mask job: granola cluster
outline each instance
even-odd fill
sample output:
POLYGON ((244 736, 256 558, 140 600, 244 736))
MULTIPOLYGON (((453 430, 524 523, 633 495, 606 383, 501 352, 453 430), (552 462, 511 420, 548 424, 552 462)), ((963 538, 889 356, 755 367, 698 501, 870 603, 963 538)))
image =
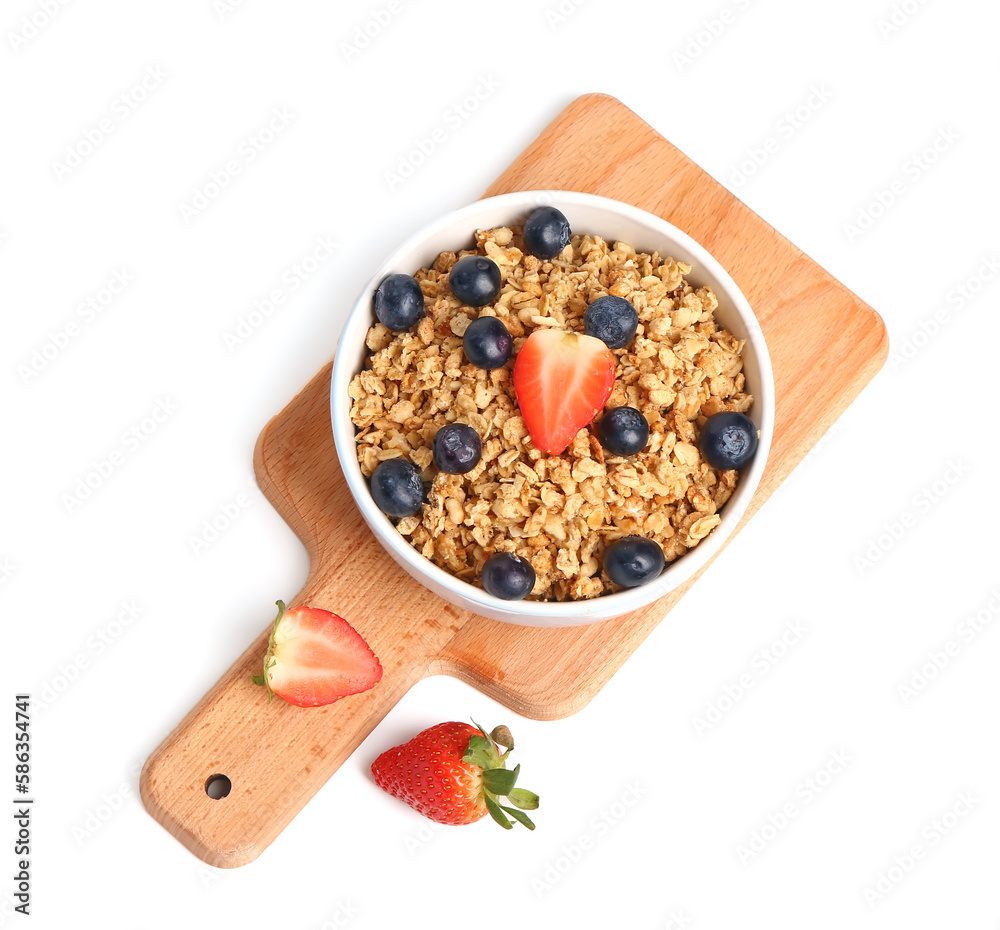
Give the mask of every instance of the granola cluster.
POLYGON ((736 488, 736 470, 717 471, 702 460, 696 440, 706 417, 723 410, 746 412, 754 399, 744 391, 741 352, 744 344, 714 321, 717 298, 708 287, 692 288, 684 279, 691 266, 590 235, 575 235, 559 257, 545 262, 525 251, 518 226, 476 231, 474 249, 442 253, 432 265, 414 274, 423 292, 426 315, 412 331, 396 334, 377 322, 367 334, 368 359, 349 387, 360 467, 367 478, 382 460, 403 456, 418 468, 430 491, 421 513, 398 520, 395 528, 424 556, 460 578, 476 584, 484 561, 496 551, 512 552, 531 561, 537 579, 529 598, 541 600, 585 599, 619 590, 601 569, 605 545, 625 535, 640 534, 660 543, 668 564, 695 546, 721 522, 718 512, 736 488), (512 380, 513 358, 502 368, 487 372, 465 361, 462 337, 469 323, 479 315, 499 316, 514 339, 514 356, 534 328, 551 327, 583 332, 586 306, 606 293, 628 299, 638 312, 639 326, 631 345, 614 351, 617 379, 606 409, 628 404, 641 410, 650 425, 650 440, 643 452, 625 458, 608 454, 596 439, 597 418, 558 456, 535 449, 518 410, 512 380), (504 286, 496 303, 478 310, 462 304, 448 289, 448 271, 466 254, 486 255, 500 266, 504 286), (432 461, 432 443, 438 428, 458 420, 478 431, 483 447, 480 464, 464 475, 439 474, 432 461))

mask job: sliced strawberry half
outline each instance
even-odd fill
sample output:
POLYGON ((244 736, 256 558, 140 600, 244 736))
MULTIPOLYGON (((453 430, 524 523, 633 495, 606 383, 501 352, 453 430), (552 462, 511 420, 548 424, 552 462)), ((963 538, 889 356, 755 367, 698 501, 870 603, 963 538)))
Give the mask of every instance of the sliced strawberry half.
POLYGON ((277 617, 271 633, 261 675, 252 676, 254 683, 267 687, 270 702, 272 693, 297 706, 309 707, 329 704, 342 697, 368 690, 381 680, 383 671, 379 661, 363 638, 346 620, 327 610, 302 606, 286 610, 284 603, 279 600, 277 617))
POLYGON ((564 451, 580 429, 586 426, 603 407, 611 393, 615 379, 615 358, 602 340, 587 335, 553 329, 536 329, 525 341, 517 356, 513 373, 513 380, 517 402, 527 429, 535 446, 546 453, 558 454, 564 451))

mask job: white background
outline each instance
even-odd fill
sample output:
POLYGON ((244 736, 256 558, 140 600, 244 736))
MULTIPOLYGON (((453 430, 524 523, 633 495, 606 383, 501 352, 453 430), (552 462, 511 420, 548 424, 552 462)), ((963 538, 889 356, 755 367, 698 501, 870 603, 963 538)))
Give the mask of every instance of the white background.
MULTIPOLYGON (((5 430, 0 547, 7 694, 33 693, 33 927, 56 928, 91 916, 110 928, 437 926, 439 909, 468 922, 477 909, 520 927, 997 927, 1000 803, 997 733, 1000 587, 996 540, 998 231, 996 5, 982 0, 852 0, 826 5, 779 0, 609 4, 386 2, 351 8, 320 2, 67 3, 49 17, 42 1, 10 0, 0 14, 0 372, 5 430), (897 356, 587 709, 558 723, 524 720, 450 678, 417 685, 257 862, 231 872, 206 867, 146 814, 136 794, 141 762, 305 581, 305 550, 252 483, 251 449, 261 428, 331 356, 347 309, 374 266, 418 226, 478 196, 567 102, 590 90, 617 96, 883 315, 897 356), (469 717, 513 727, 525 785, 543 796, 536 832, 503 832, 490 823, 438 830, 374 787, 367 770, 374 755, 430 724, 469 717), (326 235, 340 246, 293 290, 286 277, 326 235), (234 158, 240 171, 194 218, 181 211, 234 158), (226 340, 275 287, 286 300, 238 344, 226 340), (67 497, 115 451, 117 464, 83 503, 67 497), (288 123, 251 161, 247 144, 278 110, 288 123), (96 314, 83 309, 118 272, 130 283, 96 314), (227 508, 240 514, 208 547, 191 543, 227 508), (412 154, 436 129, 441 140, 422 162, 412 154)), ((11 927, 13 856, 7 840, 0 922, 11 927)))

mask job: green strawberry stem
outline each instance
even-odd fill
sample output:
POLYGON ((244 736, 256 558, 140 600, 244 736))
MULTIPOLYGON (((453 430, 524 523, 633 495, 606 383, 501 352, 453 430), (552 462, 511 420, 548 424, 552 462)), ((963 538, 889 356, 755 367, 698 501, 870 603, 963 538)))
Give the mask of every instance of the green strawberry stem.
POLYGON ((472 735, 463 756, 463 762, 478 766, 482 769, 482 787, 484 803, 492 818, 505 829, 512 829, 513 825, 504 812, 530 830, 534 830, 535 825, 523 811, 537 809, 539 802, 538 796, 527 790, 515 787, 520 770, 519 764, 512 770, 506 769, 506 761, 514 744, 510 731, 504 726, 497 727, 488 736, 484 729, 473 720, 474 724, 482 735, 472 735), (505 798, 515 807, 502 806, 498 800, 501 796, 505 798), (498 743, 507 748, 501 755, 497 747, 498 743))
POLYGON ((530 830, 534 830, 534 824, 527 815, 520 810, 506 806, 501 806, 501 810, 507 812, 519 822, 530 830))
POLYGON ((514 742, 510 729, 503 725, 499 725, 492 730, 489 737, 496 743, 506 748, 508 752, 514 749, 514 742))
POLYGON ((513 825, 504 815, 502 809, 493 796, 487 793, 485 797, 485 803, 488 811, 494 820, 507 830, 512 829, 513 825))
POLYGON ((268 647, 263 663, 263 671, 261 675, 251 675, 252 682, 257 685, 266 687, 268 695, 268 703, 272 703, 273 695, 270 686, 267 672, 275 663, 273 656, 275 647, 274 638, 279 624, 287 608, 283 601, 277 600, 278 613, 271 630, 269 638, 268 647))
POLYGON ((507 796, 514 788, 519 770, 519 765, 515 770, 511 771, 504 768, 497 768, 485 770, 483 774, 483 783, 487 790, 495 795, 507 796))
POLYGON ((507 797, 511 804, 522 810, 532 810, 537 809, 539 802, 538 796, 531 792, 520 788, 515 788, 507 793, 507 797))

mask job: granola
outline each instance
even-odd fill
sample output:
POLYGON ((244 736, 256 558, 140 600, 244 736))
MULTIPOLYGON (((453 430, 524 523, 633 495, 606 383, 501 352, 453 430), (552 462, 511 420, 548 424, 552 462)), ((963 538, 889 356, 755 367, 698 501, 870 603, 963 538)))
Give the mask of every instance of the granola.
POLYGON ((659 543, 668 564, 699 544, 720 522, 719 511, 733 493, 739 473, 710 467, 698 451, 698 433, 708 416, 723 410, 745 413, 754 400, 745 390, 741 353, 744 343, 714 321, 717 297, 709 288, 687 284, 688 264, 593 235, 574 235, 560 256, 544 261, 526 252, 519 226, 476 231, 474 249, 441 253, 432 265, 415 273, 424 297, 426 316, 409 332, 395 333, 378 322, 368 331, 366 364, 349 385, 359 464, 366 478, 383 460, 404 456, 418 468, 429 489, 421 512, 398 520, 395 528, 419 553, 461 579, 477 584, 484 561, 496 551, 512 552, 530 561, 537 579, 529 598, 539 600, 586 599, 619 590, 602 569, 602 553, 609 542, 636 533, 659 543), (640 409, 651 426, 646 449, 628 458, 611 455, 596 439, 597 420, 581 430, 562 455, 549 455, 534 447, 517 407, 511 374, 517 351, 534 328, 551 327, 583 332, 586 306, 606 293, 628 299, 639 315, 639 328, 630 345, 614 351, 617 377, 606 410, 626 404, 640 409), (459 257, 481 254, 498 263, 503 283, 498 301, 478 310, 462 304, 450 291, 447 274, 459 257), (501 318, 514 340, 514 355, 505 367, 486 372, 464 359, 462 337, 469 323, 482 314, 501 318), (463 475, 440 474, 432 463, 432 442, 437 429, 456 420, 475 428, 482 441, 482 458, 473 470, 463 475))

